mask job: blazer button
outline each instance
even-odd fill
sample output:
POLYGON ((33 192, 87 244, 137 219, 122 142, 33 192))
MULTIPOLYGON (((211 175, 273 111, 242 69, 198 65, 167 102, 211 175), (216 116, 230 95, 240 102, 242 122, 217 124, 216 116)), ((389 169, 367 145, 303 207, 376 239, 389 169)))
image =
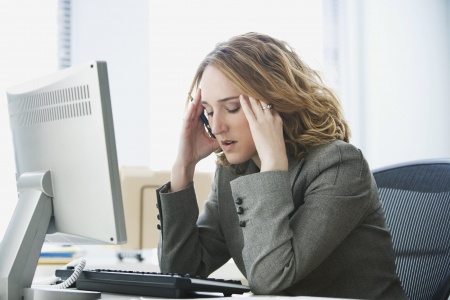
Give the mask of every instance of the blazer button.
POLYGON ((243 214, 243 208, 242 207, 238 207, 237 212, 239 214, 243 214))
POLYGON ((157 229, 160 230, 161 230, 161 225, 159 224, 157 224, 157 229))
POLYGON ((161 214, 157 214, 157 219, 160 220, 161 220, 160 215, 161 214))
POLYGON ((245 220, 240 220, 239 225, 241 227, 245 227, 246 225, 246 224, 245 220))
POLYGON ((242 198, 238 197, 235 202, 237 205, 241 205, 243 202, 242 198))

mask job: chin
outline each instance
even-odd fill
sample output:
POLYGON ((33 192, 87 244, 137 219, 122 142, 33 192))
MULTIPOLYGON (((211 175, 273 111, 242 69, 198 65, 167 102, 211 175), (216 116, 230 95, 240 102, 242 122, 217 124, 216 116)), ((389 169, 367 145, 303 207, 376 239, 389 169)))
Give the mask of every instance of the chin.
POLYGON ((236 155, 225 155, 227 159, 227 160, 230 164, 235 165, 240 164, 246 162, 251 158, 249 157, 244 157, 236 155))

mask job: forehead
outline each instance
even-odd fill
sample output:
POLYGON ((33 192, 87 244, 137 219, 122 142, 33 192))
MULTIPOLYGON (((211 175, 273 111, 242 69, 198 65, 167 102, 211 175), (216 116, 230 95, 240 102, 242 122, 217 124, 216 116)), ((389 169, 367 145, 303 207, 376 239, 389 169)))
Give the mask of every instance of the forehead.
POLYGON ((204 71, 200 83, 201 92, 202 96, 202 102, 206 102, 209 104, 216 102, 222 99, 234 96, 238 96, 242 93, 237 88, 220 70, 213 66, 207 66, 204 71))

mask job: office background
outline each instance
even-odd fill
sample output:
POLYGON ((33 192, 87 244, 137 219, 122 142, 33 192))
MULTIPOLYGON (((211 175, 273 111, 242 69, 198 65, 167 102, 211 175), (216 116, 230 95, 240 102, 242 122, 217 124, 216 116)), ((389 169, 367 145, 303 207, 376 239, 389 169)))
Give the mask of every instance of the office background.
MULTIPOLYGON (((313 0, 291 1, 232 0, 228 1, 195 0, 189 1, 105 0, 49 0, 34 2, 23 0, 5 0, 0 5, 0 196, 0 239, 7 225, 16 201, 13 152, 9 128, 5 90, 8 86, 55 71, 64 60, 73 65, 90 60, 106 60, 108 64, 119 164, 126 166, 147 166, 155 170, 169 169, 175 156, 187 90, 198 63, 217 43, 233 35, 249 31, 264 32, 288 41, 308 63, 323 73, 326 81, 335 89, 340 97, 353 132, 352 142, 362 150, 373 168, 403 161, 450 156, 450 10, 450 0, 313 0)), ((203 171, 213 171, 215 158, 211 157, 198 167, 203 171)))

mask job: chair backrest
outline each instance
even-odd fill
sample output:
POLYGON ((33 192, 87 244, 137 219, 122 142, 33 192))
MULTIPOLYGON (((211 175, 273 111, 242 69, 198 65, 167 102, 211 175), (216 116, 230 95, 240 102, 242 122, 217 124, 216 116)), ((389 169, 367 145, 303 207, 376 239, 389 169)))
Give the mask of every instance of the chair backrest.
POLYGON ((450 279, 448 275, 450 271, 450 159, 441 159, 410 162, 373 170, 373 174, 377 184, 381 202, 385 212, 386 222, 391 232, 395 251, 397 272, 405 291, 410 299, 447 299, 450 292, 449 283, 444 281, 450 279))

